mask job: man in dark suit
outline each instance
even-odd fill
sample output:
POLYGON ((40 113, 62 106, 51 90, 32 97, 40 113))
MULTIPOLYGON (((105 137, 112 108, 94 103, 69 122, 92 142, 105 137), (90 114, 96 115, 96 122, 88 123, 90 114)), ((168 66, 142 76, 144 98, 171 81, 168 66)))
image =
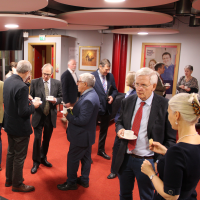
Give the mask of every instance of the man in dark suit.
POLYGON ((58 189, 63 190, 77 190, 77 183, 81 185, 86 188, 89 187, 89 176, 91 165, 91 146, 95 143, 96 127, 96 120, 99 108, 100 102, 99 104, 99 99, 97 94, 93 88, 95 84, 95 77, 91 74, 85 73, 80 75, 80 78, 78 82, 78 90, 81 94, 80 98, 76 103, 73 108, 72 113, 69 112, 65 114, 69 123, 67 131, 67 137, 70 143, 67 161, 67 174, 68 180, 63 184, 57 185, 58 189), (77 173, 80 160, 82 165, 81 172, 81 177, 77 178, 77 173))
POLYGON ((105 152, 105 144, 110 118, 110 116, 112 112, 112 104, 118 92, 116 88, 115 81, 113 76, 110 72, 110 62, 108 59, 104 59, 100 62, 99 69, 91 74, 95 75, 96 81, 95 86, 94 88, 97 93, 99 97, 100 102, 100 106, 98 116, 98 120, 99 118, 101 122, 100 125, 100 132, 99 136, 98 153, 96 153, 106 159, 110 160, 110 156, 108 156, 105 152), (109 91, 110 86, 113 87, 109 91))
POLYGON ((49 64, 45 64, 42 68, 42 77, 37 79, 32 80, 31 85, 30 91, 30 95, 34 98, 36 97, 40 97, 42 102, 42 103, 38 109, 36 109, 32 117, 32 125, 34 129, 34 135, 35 135, 33 147, 33 166, 31 170, 32 174, 36 173, 40 163, 48 167, 52 167, 52 164, 47 161, 47 155, 50 139, 54 128, 56 127, 57 111, 56 105, 61 103, 62 99, 62 95, 61 82, 57 80, 51 78, 53 71, 53 67, 49 64), (53 100, 48 100, 47 102, 47 96, 53 96, 53 100), (42 144, 41 146, 42 129, 43 131, 43 139, 42 144))
POLYGON ((12 186, 12 191, 17 192, 29 192, 35 190, 34 186, 30 186, 23 184, 23 167, 25 158, 26 158, 29 140, 32 133, 32 128, 30 122, 30 115, 34 113, 35 109, 39 107, 39 102, 32 103, 28 100, 28 96, 29 90, 25 82, 30 75, 32 68, 30 62, 23 60, 19 61, 16 69, 16 74, 14 74, 5 81, 3 90, 4 106, 5 110, 4 115, 4 128, 7 133, 8 137, 8 147, 6 165, 6 181, 5 186, 8 187, 12 186))
POLYGON ((168 120, 168 100, 152 92, 156 89, 157 77, 156 72, 148 68, 142 68, 136 72, 136 78, 135 85, 137 94, 133 95, 122 100, 120 116, 116 124, 116 130, 119 142, 118 141, 114 147, 114 151, 117 151, 114 166, 114 170, 118 172, 118 176, 120 183, 120 200, 128 199, 127 200, 132 199, 132 192, 134 185, 135 177, 137 180, 141 200, 153 200, 154 188, 148 176, 144 175, 141 171, 141 166, 144 160, 148 159, 155 167, 161 156, 149 150, 149 139, 151 138, 155 141, 157 141, 164 145, 168 148, 176 143, 176 131, 173 130, 168 120), (130 140, 124 139, 124 130, 133 130, 135 135, 137 136, 137 140, 130 140))
POLYGON ((62 86, 63 98, 63 102, 64 102, 66 107, 72 107, 75 103, 77 100, 78 93, 77 82, 77 76, 75 72, 76 68, 76 61, 73 59, 71 59, 68 63, 68 69, 62 74, 61 79, 62 86))
POLYGON ((158 78, 158 80, 155 91, 154 92, 159 95, 165 97, 166 95, 166 90, 170 88, 170 86, 165 86, 164 83, 163 78, 162 80, 161 74, 163 74, 165 70, 165 67, 163 63, 157 63, 155 66, 155 70, 157 74, 158 78))

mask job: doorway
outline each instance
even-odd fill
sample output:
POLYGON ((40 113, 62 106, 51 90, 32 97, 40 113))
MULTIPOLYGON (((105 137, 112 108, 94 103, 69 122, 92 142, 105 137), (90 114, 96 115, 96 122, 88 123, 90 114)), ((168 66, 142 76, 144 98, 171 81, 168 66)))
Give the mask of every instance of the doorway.
POLYGON ((44 64, 49 63, 53 66, 53 71, 52 78, 55 78, 55 45, 57 44, 53 43, 29 43, 28 46, 28 59, 29 61, 32 65, 32 79, 39 78, 42 76, 41 68, 42 68, 44 64))

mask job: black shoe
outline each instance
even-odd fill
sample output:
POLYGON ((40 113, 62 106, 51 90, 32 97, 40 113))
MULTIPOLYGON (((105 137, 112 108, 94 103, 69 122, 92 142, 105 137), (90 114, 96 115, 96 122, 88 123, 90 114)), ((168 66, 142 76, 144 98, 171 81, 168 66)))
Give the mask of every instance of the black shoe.
POLYGON ((39 165, 34 163, 32 169, 31 170, 31 174, 35 174, 36 173, 39 166, 39 165))
POLYGON ((88 188, 89 187, 89 183, 86 183, 82 181, 81 180, 80 176, 78 179, 77 177, 77 184, 78 184, 84 187, 84 188, 88 188))
POLYGON ((93 164, 93 160, 91 158, 91 164, 93 164))
POLYGON ((100 151, 96 154, 100 156, 101 156, 106 159, 109 160, 111 159, 110 156, 109 156, 104 152, 102 151, 101 153, 100 151))
POLYGON ((45 165, 47 167, 52 167, 52 164, 48 162, 46 158, 45 159, 41 159, 41 164, 45 165))
POLYGON ((72 184, 74 185, 70 184, 66 184, 68 183, 66 182, 62 184, 58 184, 57 187, 59 190, 65 190, 63 191, 72 190, 77 190, 78 189, 77 184, 72 184))
POLYGON ((111 172, 107 177, 109 179, 114 179, 117 175, 111 172))

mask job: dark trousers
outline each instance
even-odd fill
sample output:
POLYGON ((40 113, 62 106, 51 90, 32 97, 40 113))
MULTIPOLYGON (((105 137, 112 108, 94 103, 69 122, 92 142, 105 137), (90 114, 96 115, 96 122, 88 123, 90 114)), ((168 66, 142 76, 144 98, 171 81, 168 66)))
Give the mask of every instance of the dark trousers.
POLYGON ((77 181, 77 172, 79 167, 79 163, 81 160, 81 181, 85 182, 83 183, 88 183, 89 181, 89 175, 91 167, 91 146, 85 147, 81 147, 74 145, 70 143, 70 145, 67 160, 67 174, 68 180, 67 178, 67 183, 71 184, 75 184, 77 181))
MULTIPOLYGON (((135 158, 130 155, 126 154, 122 165, 118 174, 118 176, 120 183, 120 200, 133 200, 132 193, 134 187, 135 177, 137 180, 140 197, 141 200, 152 200, 154 195, 154 188, 152 183, 148 176, 141 172, 141 166, 143 162, 146 159, 135 158)), ((152 165, 154 169, 154 164, 153 159, 148 159, 152 165)))
POLYGON ((98 152, 105 152, 105 143, 107 135, 107 133, 109 125, 110 120, 110 116, 107 112, 105 115, 99 115, 98 117, 100 120, 101 121, 100 126, 99 141, 98 148, 98 152))
POLYGON ((8 182, 12 182, 12 186, 15 187, 19 187, 23 182, 23 167, 27 152, 30 136, 26 137, 18 137, 10 135, 8 135, 8 148, 7 152, 6 169, 6 181, 8 182))
POLYGON ((53 126, 51 120, 51 115, 50 113, 46 116, 43 114, 39 123, 37 127, 34 127, 34 136, 35 136, 34 140, 33 149, 33 153, 32 158, 34 163, 39 165, 41 163, 41 159, 47 158, 46 157, 48 150, 49 144, 53 130, 53 126), (41 146, 42 132, 43 130, 43 139, 42 144, 41 146))

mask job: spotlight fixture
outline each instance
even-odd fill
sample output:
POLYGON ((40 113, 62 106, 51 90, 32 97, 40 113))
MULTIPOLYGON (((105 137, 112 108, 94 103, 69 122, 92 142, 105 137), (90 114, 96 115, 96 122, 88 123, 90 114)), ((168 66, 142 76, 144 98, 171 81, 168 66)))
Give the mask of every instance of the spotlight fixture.
POLYGON ((126 1, 124 0, 105 0, 106 2, 113 3, 118 3, 126 1))
POLYGON ((141 35, 148 35, 148 33, 146 32, 139 32, 136 34, 141 35))
POLYGON ((8 28, 18 28, 20 26, 16 24, 6 24, 5 27, 8 28))

